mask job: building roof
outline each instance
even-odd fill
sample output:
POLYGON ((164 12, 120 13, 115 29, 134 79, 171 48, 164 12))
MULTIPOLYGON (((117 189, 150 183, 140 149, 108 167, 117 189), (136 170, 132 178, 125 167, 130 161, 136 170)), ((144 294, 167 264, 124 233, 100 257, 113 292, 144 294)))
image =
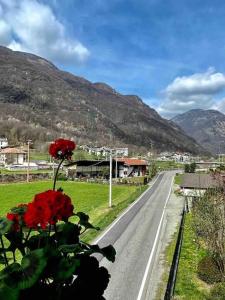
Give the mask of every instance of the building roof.
POLYGON ((135 166, 140 165, 144 166, 148 165, 147 161, 139 159, 133 158, 117 158, 117 162, 122 162, 127 165, 131 166, 135 166))
POLYGON ((181 178, 181 182, 180 186, 183 188, 202 189, 214 188, 219 186, 219 182, 216 181, 212 175, 208 174, 203 174, 185 173, 187 174, 183 174, 181 178))
POLYGON ((12 148, 8 147, 0 150, 0 154, 26 154, 26 152, 18 148, 12 148))
POLYGON ((78 160, 69 165, 70 167, 70 165, 85 166, 109 166, 109 161, 107 160, 78 160))

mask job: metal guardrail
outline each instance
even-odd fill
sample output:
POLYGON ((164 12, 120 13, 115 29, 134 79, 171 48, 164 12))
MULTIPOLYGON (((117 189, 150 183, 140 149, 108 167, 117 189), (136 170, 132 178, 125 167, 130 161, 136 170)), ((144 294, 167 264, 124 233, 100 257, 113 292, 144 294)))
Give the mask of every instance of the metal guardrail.
POLYGON ((164 300, 169 300, 173 299, 176 281, 178 268, 181 250, 183 240, 183 236, 185 220, 187 209, 186 204, 183 210, 180 226, 178 235, 175 249, 171 266, 168 280, 167 285, 166 291, 165 293, 164 300))

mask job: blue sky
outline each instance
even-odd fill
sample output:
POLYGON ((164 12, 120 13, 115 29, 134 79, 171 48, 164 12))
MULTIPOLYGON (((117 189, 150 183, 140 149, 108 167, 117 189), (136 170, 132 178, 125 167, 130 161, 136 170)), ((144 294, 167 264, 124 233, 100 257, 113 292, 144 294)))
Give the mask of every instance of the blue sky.
POLYGON ((148 104, 158 110, 159 113, 168 118, 192 108, 214 108, 225 112, 225 2, 221 0, 99 0, 92 1, 87 0, 0 0, 0 43, 15 50, 28 51, 45 57, 51 60, 59 67, 94 82, 105 82, 124 94, 137 94, 148 104))

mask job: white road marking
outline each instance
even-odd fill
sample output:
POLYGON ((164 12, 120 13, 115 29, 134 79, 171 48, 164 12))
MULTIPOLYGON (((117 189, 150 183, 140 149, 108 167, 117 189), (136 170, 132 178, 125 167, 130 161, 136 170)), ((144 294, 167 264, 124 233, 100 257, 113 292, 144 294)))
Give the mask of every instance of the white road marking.
POLYGON ((120 216, 116 219, 115 220, 96 240, 94 240, 92 244, 97 244, 118 222, 136 203, 151 189, 159 177, 159 175, 162 173, 159 173, 154 181, 150 187, 142 194, 138 197, 138 199, 133 202, 120 216))
POLYGON ((173 182, 173 176, 171 183, 169 192, 164 206, 162 215, 160 221, 155 238, 153 245, 148 261, 145 271, 142 281, 140 289, 138 295, 137 300, 141 300, 143 293, 146 281, 149 271, 150 266, 152 261, 155 250, 159 236, 162 224, 162 223, 164 216, 166 207, 171 194, 173 182))

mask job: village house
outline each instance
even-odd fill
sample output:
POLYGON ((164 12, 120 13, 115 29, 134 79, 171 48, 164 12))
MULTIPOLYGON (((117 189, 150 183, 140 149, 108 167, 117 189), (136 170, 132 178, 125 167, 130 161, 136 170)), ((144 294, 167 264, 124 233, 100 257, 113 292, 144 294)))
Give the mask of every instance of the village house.
POLYGON ((116 160, 118 173, 117 176, 117 177, 121 178, 130 177, 144 176, 146 175, 147 167, 148 164, 147 161, 141 159, 131 158, 117 158, 116 160))
MULTIPOLYGON (((110 165, 109 160, 79 160, 74 163, 74 166, 68 168, 68 176, 73 177, 102 177, 109 178, 109 167, 110 165)), ((112 161, 112 177, 115 178, 115 177, 120 178, 130 177, 145 176, 146 174, 148 162, 144 160, 133 158, 114 158, 112 161)))
POLYGON ((202 174, 190 173, 186 173, 182 175, 181 180, 180 187, 182 190, 182 194, 187 197, 193 198, 197 198, 202 196, 205 192, 206 190, 218 187, 220 183, 210 174, 202 174))
POLYGON ((0 149, 0 164, 5 165, 13 164, 17 164, 22 165, 26 160, 27 153, 24 151, 18 148, 14 148, 8 147, 6 148, 0 149))
POLYGON ((109 173, 109 161, 107 160, 79 160, 74 163, 74 165, 67 168, 67 173, 68 177, 74 178, 83 177, 92 177, 90 178, 99 177, 107 177, 109 173))
POLYGON ((194 160, 190 153, 186 153, 174 152, 173 153, 167 152, 164 152, 160 153, 157 159, 157 160, 162 161, 174 161, 180 163, 188 163, 194 160))

